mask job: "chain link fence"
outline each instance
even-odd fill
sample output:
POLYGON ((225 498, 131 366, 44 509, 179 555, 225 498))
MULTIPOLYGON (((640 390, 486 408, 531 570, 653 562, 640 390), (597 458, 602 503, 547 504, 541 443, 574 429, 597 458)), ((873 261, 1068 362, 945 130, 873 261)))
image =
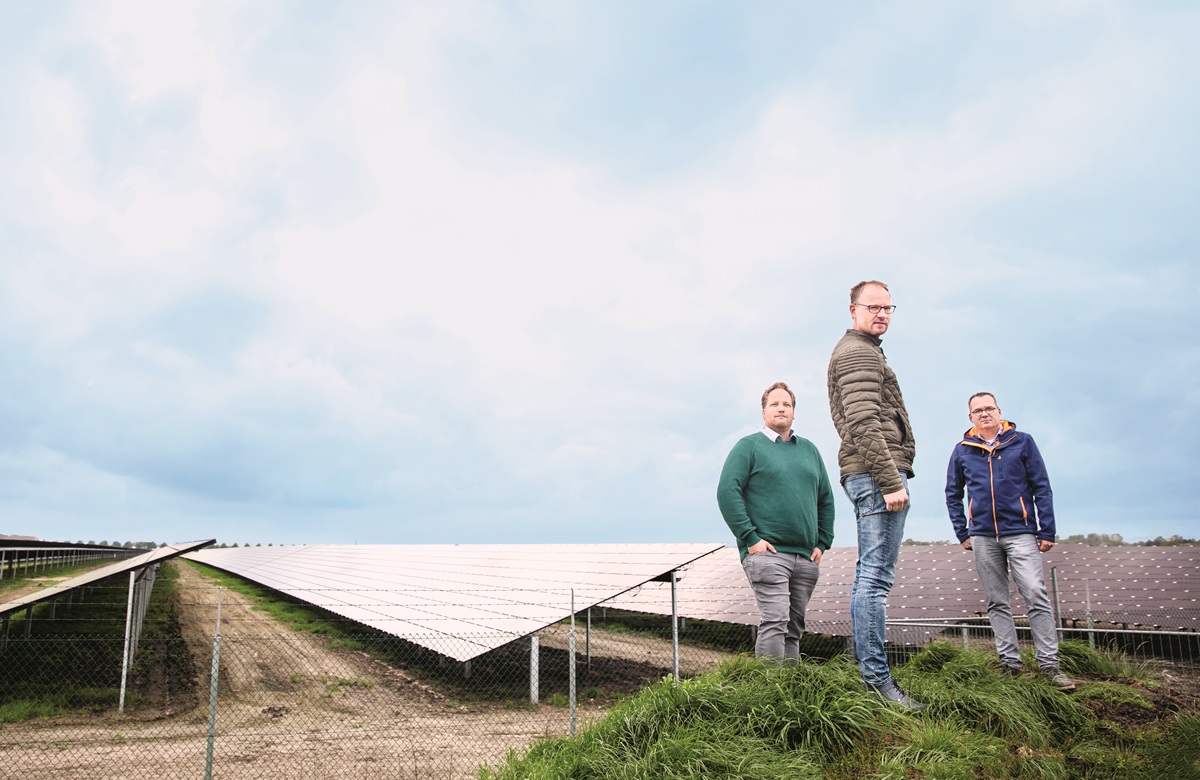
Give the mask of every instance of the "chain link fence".
MULTIPOLYGON (((136 653, 128 668, 123 712, 120 697, 128 585, 123 577, 106 582, 49 615, 50 604, 34 610, 28 636, 18 614, 0 659, 0 775, 30 779, 109 778, 464 778, 543 737, 568 735, 603 716, 614 702, 676 671, 683 677, 704 673, 736 654, 754 652, 751 626, 658 616, 601 607, 577 614, 574 624, 558 624, 462 663, 448 660, 450 645, 442 653, 326 615, 306 626, 293 615, 280 620, 247 597, 214 587, 188 563, 164 566, 148 604, 136 653)), ((1117 646, 1194 686, 1200 669, 1200 636, 1189 632, 1138 632, 1102 628, 1089 634, 1099 646, 1117 646)), ((889 650, 897 665, 936 637, 990 651, 991 634, 985 621, 894 622, 888 626, 889 650)), ((811 623, 801 646, 804 655, 825 659, 848 651, 849 621, 811 623)), ((1066 634, 1087 641, 1088 631, 1071 629, 1066 634)), ((472 636, 442 641, 472 643, 472 636)))

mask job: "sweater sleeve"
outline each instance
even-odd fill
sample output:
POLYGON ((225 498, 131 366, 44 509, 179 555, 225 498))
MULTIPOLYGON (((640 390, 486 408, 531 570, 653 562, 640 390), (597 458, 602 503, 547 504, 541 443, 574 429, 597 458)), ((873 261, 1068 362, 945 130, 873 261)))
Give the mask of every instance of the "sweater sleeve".
POLYGON ((742 439, 733 448, 725 461, 718 484, 717 495, 718 506, 726 523, 736 538, 748 548, 761 541, 746 509, 745 491, 753 465, 753 447, 747 439, 742 439))
POLYGON ((1053 506, 1053 495, 1045 465, 1033 437, 1026 434, 1027 445, 1025 449, 1027 478, 1035 504, 1035 514, 1039 527, 1038 538, 1053 542, 1056 535, 1056 527, 1053 506))
POLYGON ((945 493, 947 509, 957 538, 960 543, 964 542, 969 538, 968 521, 964 509, 965 475, 959 457, 961 447, 956 445, 952 452, 947 470, 945 493))
POLYGON ((848 436, 852 445, 866 464, 868 471, 876 480, 883 494, 893 493, 902 489, 898 468, 892 457, 884 437, 880 416, 883 402, 883 381, 882 358, 874 349, 852 348, 846 350, 836 358, 835 377, 840 387, 848 436))
POLYGON ((831 548, 834 536, 835 514, 835 502, 830 480, 823 460, 814 446, 819 472, 819 477, 817 501, 817 522, 818 528, 817 545, 823 552, 831 548))

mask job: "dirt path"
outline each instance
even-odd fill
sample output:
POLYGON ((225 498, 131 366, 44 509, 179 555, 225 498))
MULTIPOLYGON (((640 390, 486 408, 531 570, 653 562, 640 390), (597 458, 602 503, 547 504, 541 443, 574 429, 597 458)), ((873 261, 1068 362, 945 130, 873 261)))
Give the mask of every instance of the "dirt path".
MULTIPOLYGON (((481 763, 497 763, 509 750, 526 748, 536 737, 565 735, 570 728, 566 707, 460 706, 404 672, 374 660, 360 652, 334 647, 325 637, 294 631, 264 612, 254 610, 246 598, 224 589, 221 593, 221 631, 218 703, 214 727, 213 776, 231 780, 243 778, 474 778, 481 763)), ((218 590, 192 566, 179 562, 180 623, 195 663, 198 695, 188 710, 149 722, 107 717, 86 721, 62 721, 0 731, 0 762, 30 779, 203 777, 207 751, 210 675, 218 590)), ((584 722, 601 714, 584 706, 579 714, 584 722)))
MULTIPOLYGON (((591 629, 591 651, 594 656, 613 657, 660 667, 669 671, 672 664, 672 642, 668 640, 625 631, 612 631, 594 625, 591 629)), ((682 678, 711 671, 723 661, 733 658, 735 654, 720 650, 689 645, 680 643, 679 648, 679 671, 682 678)), ((569 634, 558 625, 538 633, 542 646, 566 650, 569 645, 569 634)), ((587 636, 584 628, 578 627, 576 633, 576 650, 581 656, 587 652, 587 636)))

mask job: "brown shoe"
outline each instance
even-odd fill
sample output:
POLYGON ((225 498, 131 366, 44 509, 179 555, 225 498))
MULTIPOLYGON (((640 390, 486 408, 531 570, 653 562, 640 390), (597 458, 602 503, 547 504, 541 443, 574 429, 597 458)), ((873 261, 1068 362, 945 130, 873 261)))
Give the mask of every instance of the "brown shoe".
POLYGON ((1053 667, 1042 670, 1042 674, 1047 681, 1055 688, 1062 691, 1070 691, 1076 688, 1075 682, 1069 678, 1056 667, 1053 667))

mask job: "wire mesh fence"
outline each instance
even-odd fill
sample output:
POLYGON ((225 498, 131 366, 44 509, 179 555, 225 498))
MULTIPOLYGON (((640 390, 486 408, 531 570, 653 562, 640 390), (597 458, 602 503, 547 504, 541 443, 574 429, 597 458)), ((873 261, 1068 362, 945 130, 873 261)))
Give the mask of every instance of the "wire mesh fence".
MULTIPOLYGON (((185 581, 163 575, 149 602, 139 645, 129 669, 124 712, 119 710, 127 588, 121 577, 48 617, 46 606, 35 612, 28 637, 19 615, 0 659, 0 774, 25 778, 375 778, 465 778, 544 737, 568 735, 603 716, 615 702, 678 670, 680 677, 702 674, 737 654, 754 652, 752 626, 606 609, 582 611, 572 624, 561 622, 460 663, 449 658, 468 654, 447 644, 441 652, 342 620, 301 625, 294 615, 281 620, 250 600, 199 579, 187 564, 178 564, 185 581)), ((1109 626, 1089 631, 1068 626, 1063 635, 1118 649, 1154 665, 1158 673, 1195 691, 1200 669, 1200 635, 1186 632, 1123 631, 1109 626)), ((888 628, 889 653, 897 666, 936 638, 990 652, 992 637, 985 619, 941 621, 893 621, 888 628)), ((801 651, 810 658, 829 658, 848 652, 849 621, 810 622, 801 651)), ((474 644, 480 637, 462 636, 441 641, 474 644)))

